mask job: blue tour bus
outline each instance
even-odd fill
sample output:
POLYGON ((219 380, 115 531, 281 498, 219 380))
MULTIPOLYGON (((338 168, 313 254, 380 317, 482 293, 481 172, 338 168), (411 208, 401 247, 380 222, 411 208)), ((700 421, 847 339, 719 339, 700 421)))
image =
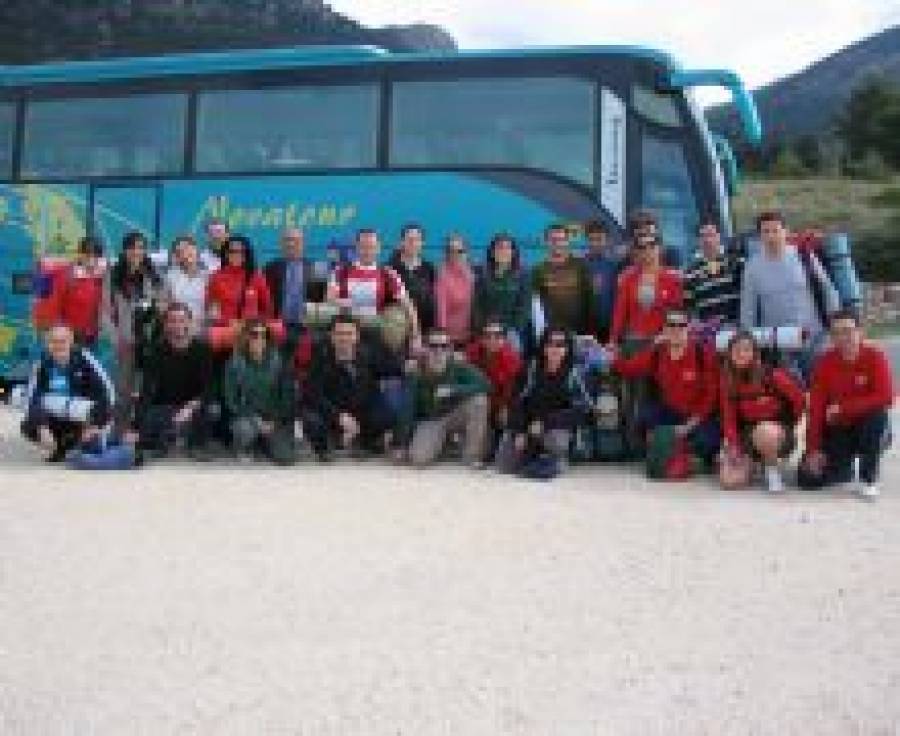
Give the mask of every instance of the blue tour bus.
POLYGON ((590 47, 394 54, 375 47, 310 47, 192 54, 0 68, 0 379, 21 377, 38 347, 28 316, 34 262, 42 255, 70 254, 86 232, 99 236, 109 256, 116 256, 123 233, 137 229, 162 248, 184 231, 202 238, 203 224, 215 216, 252 239, 263 261, 275 251, 279 231, 288 225, 305 228, 309 255, 317 258, 331 240, 347 240, 359 226, 376 227, 390 249, 404 221, 422 223, 432 256, 447 232, 462 232, 478 255, 495 231, 511 231, 533 262, 547 222, 579 223, 597 217, 621 235, 628 212, 640 205, 657 211, 668 248, 685 255, 700 213, 717 216, 726 235, 731 232, 728 198, 734 175, 726 144, 714 140, 689 90, 696 85, 720 85, 731 90, 748 140, 758 142, 762 134, 753 101, 736 76, 727 71, 688 71, 660 52, 634 47, 590 47))

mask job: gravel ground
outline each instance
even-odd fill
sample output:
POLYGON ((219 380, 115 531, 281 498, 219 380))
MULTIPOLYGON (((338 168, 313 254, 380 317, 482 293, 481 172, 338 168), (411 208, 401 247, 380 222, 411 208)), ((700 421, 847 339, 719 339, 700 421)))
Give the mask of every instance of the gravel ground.
POLYGON ((549 485, 446 466, 423 472, 376 462, 278 469, 257 465, 198 466, 175 460, 131 473, 81 474, 43 465, 14 437, 12 416, 0 409, 0 732, 5 736, 56 734, 323 734, 348 735, 641 734, 898 734, 900 725, 900 457, 891 454, 879 503, 864 503, 844 492, 768 497, 757 491, 724 493, 705 481, 681 485, 650 484, 626 468, 584 467, 549 485))

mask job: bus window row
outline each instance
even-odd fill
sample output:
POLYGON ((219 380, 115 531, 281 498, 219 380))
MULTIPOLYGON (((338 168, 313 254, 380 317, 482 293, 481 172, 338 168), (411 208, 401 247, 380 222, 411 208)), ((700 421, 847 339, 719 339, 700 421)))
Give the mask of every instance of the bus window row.
MULTIPOLYGON (((512 78, 393 83, 389 143, 391 165, 402 167, 460 166, 515 166, 545 170, 587 186, 593 186, 597 120, 594 82, 572 78, 512 78)), ((203 92, 197 97, 196 173, 269 172, 311 169, 375 168, 377 161, 380 91, 375 84, 203 92)), ((25 179, 64 179, 111 176, 162 176, 182 173, 187 132, 187 95, 182 93, 152 93, 124 96, 30 101, 26 106, 20 176, 25 179)), ((10 178, 14 147, 15 104, 0 102, 0 178, 10 178)))

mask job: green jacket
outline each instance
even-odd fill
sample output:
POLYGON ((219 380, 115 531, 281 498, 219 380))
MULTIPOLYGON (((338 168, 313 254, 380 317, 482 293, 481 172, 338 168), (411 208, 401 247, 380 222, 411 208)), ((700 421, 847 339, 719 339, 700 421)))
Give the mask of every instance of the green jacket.
POLYGON ((226 365, 222 381, 222 393, 224 404, 231 416, 236 418, 254 416, 259 416, 266 420, 287 421, 291 419, 294 413, 294 397, 293 382, 287 374, 277 351, 269 350, 261 363, 256 363, 237 353, 232 356, 226 365))
POLYGON ((491 389, 490 383, 479 370, 468 364, 449 359, 445 373, 441 376, 434 376, 419 374, 412 378, 412 388, 414 421, 425 421, 445 415, 457 407, 462 400, 478 394, 488 394, 491 389), (438 387, 451 387, 452 393, 444 398, 436 396, 438 387))
POLYGON ((530 285, 524 273, 507 271, 501 276, 487 273, 487 267, 476 280, 475 297, 473 301, 473 321, 476 331, 481 331, 487 318, 496 316, 501 320, 504 327, 524 331, 530 318, 531 298, 530 285))

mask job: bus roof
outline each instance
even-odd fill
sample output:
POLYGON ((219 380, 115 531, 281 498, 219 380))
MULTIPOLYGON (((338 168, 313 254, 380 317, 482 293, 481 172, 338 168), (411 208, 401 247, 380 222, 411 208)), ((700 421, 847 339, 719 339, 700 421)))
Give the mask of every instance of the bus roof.
POLYGON ((0 87, 10 88, 48 84, 83 83, 174 76, 214 74, 327 66, 342 66, 375 63, 394 63, 444 61, 468 59, 523 58, 573 56, 629 56, 657 63, 669 69, 677 69, 678 65, 665 52, 638 46, 594 46, 530 47, 513 49, 411 52, 394 53, 376 46, 327 46, 323 45, 171 54, 162 56, 128 57, 83 61, 45 63, 32 65, 0 65, 0 87))

